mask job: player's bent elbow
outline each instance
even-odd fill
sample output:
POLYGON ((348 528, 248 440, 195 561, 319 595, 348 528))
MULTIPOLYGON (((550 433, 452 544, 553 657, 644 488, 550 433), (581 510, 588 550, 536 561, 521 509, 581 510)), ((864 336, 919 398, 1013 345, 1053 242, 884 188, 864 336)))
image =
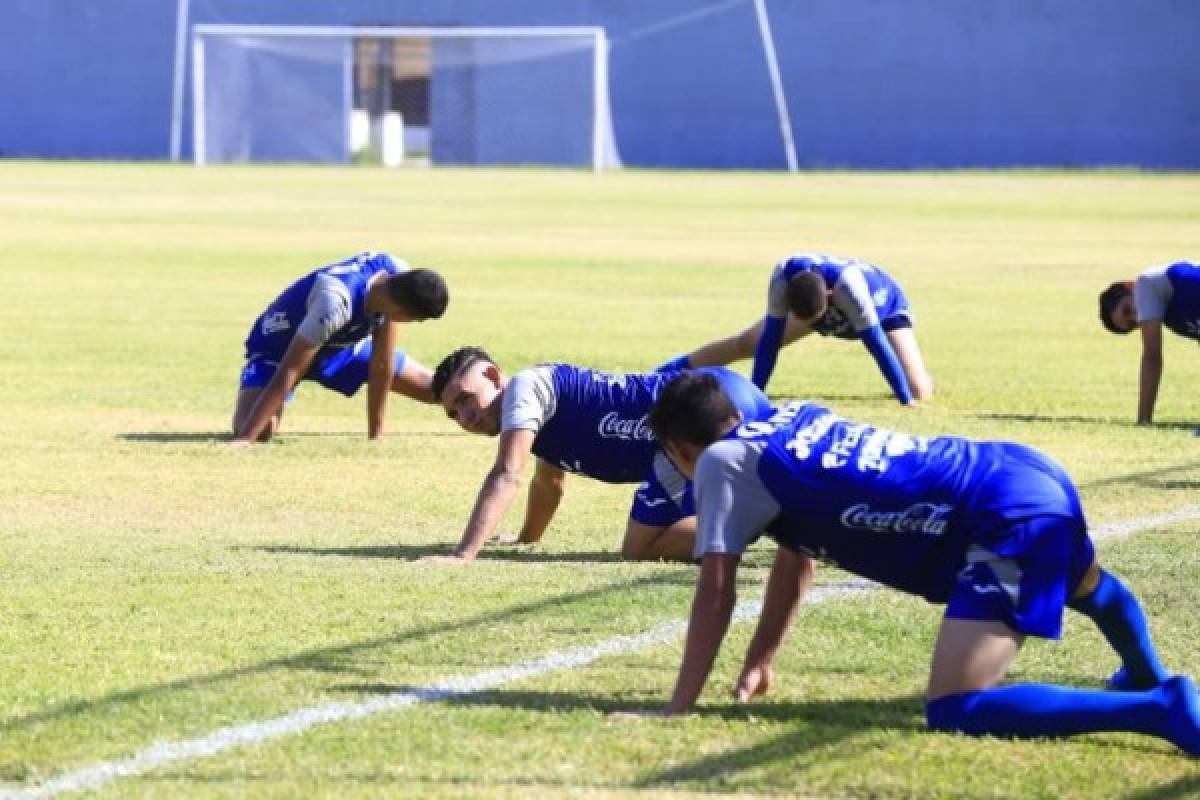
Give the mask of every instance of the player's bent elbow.
POLYGON ((503 466, 495 466, 490 472, 487 480, 487 484, 499 489, 510 491, 514 491, 519 488, 521 478, 520 474, 516 471, 503 466))

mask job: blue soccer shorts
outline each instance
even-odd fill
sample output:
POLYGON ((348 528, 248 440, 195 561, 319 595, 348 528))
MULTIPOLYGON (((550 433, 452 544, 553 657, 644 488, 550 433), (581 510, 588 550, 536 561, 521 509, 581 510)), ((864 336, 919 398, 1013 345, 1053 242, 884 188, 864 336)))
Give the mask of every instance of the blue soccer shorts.
MULTIPOLYGON (((316 359, 302 380, 310 380, 349 397, 357 393, 368 378, 370 357, 372 352, 372 339, 366 338, 349 348, 329 348, 319 351, 316 359)), ((246 363, 241 374, 240 389, 256 388, 261 389, 268 384, 278 368, 278 360, 255 354, 248 354, 246 363)), ((402 371, 407 359, 405 352, 396 349, 394 357, 394 368, 396 375, 402 371)))
POLYGON ((948 618, 1001 621, 1018 633, 1052 639, 1060 638, 1065 604, 1096 558, 1075 487, 1062 467, 1034 449, 1014 444, 995 444, 1002 454, 1002 465, 988 478, 975 498, 978 509, 964 568, 958 574, 944 613, 948 618))
POLYGON ((692 485, 660 449, 656 454, 646 479, 635 491, 630 516, 635 521, 649 527, 667 527, 681 519, 695 514, 692 485))

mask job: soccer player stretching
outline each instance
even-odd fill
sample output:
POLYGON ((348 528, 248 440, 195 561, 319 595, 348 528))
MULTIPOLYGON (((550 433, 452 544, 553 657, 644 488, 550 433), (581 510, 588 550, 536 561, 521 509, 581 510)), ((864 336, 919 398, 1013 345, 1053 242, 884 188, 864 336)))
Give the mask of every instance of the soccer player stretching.
POLYGON ((924 365, 913 330, 908 301, 898 284, 879 267, 857 260, 814 254, 799 254, 782 261, 771 274, 765 317, 739 334, 709 343, 693 352, 665 363, 660 370, 726 364, 754 356, 752 381, 765 391, 774 369, 779 349, 814 331, 822 335, 861 341, 871 354, 899 402, 906 404, 933 398, 933 382, 924 365))
POLYGON ((1135 328, 1140 329, 1142 342, 1137 419, 1139 425, 1151 425, 1163 368, 1162 347, 1162 330, 1164 326, 1180 336, 1200 341, 1200 264, 1183 261, 1145 271, 1133 282, 1115 282, 1099 296, 1101 322, 1110 332, 1127 335, 1135 328))
MULTIPOLYGON (((532 453, 538 460, 529 490, 525 518, 518 537, 505 540, 533 543, 541 539, 560 502, 567 471, 610 483, 638 483, 623 542, 622 556, 636 560, 691 560, 695 523, 690 485, 660 450, 646 422, 657 392, 674 374, 612 374, 566 364, 547 364, 523 371, 508 379, 485 350, 470 346, 449 354, 437 368, 432 388, 450 417, 469 433, 499 437, 495 463, 485 478, 461 540, 452 556, 429 556, 426 561, 460 563, 473 559, 496 529, 515 496, 524 466, 532 453)), ((765 419, 773 412, 766 397, 746 379, 727 369, 710 369, 719 391, 730 399, 734 413, 747 420, 765 419)))
POLYGON ((1155 653, 1140 606, 1127 587, 1097 564, 1075 486, 1060 466, 1035 449, 1009 442, 978 442, 956 437, 921 438, 850 422, 817 405, 796 403, 783 408, 769 423, 743 424, 707 375, 685 373, 662 390, 649 422, 677 466, 693 479, 698 519, 695 555, 702 559, 682 666, 667 713, 683 713, 695 702, 706 680, 733 612, 738 557, 763 532, 779 544, 759 621, 735 690, 741 700, 767 691, 774 656, 811 578, 812 559, 822 559, 872 580, 946 606, 933 654, 926 706, 928 725, 935 730, 1015 737, 1058 736, 1100 731, 1130 731, 1163 737, 1192 755, 1200 755, 1200 705, 1190 678, 1169 675, 1155 653), (1033 683, 999 686, 1026 636, 1059 638, 1064 606, 1091 618, 1120 657, 1123 667, 1111 680, 1121 691, 1088 690, 1033 683))
POLYGON ((382 434, 388 390, 433 404, 431 371, 395 347, 397 323, 442 317, 449 300, 445 283, 435 271, 407 268, 384 253, 366 253, 317 269, 287 287, 255 321, 245 341, 246 356, 233 421, 234 447, 268 440, 279 426, 283 410, 299 380, 309 380, 351 397, 367 382, 367 436, 373 440, 382 434))

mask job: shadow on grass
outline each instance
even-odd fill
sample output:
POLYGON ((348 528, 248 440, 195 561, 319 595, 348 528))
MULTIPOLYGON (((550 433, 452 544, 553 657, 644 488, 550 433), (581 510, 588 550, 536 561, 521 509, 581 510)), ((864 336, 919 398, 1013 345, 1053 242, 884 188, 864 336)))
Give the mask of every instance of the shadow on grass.
MULTIPOLYGON (((1099 425, 1117 428, 1139 428, 1134 421, 1125 418, 1115 419, 1110 417, 1070 415, 1050 415, 1031 413, 990 412, 977 412, 962 415, 977 419, 1034 423, 1046 423, 1060 425, 1066 423, 1077 423, 1099 425)), ((1153 427, 1192 432, 1198 425, 1193 422, 1174 421, 1176 422, 1156 422, 1153 427)))
POLYGON ((774 405, 796 401, 826 405, 834 405, 840 403, 866 403, 890 398, 891 395, 881 393, 840 393, 820 392, 822 393, 809 395, 792 393, 784 394, 767 393, 768 400, 774 405))
POLYGON ((144 443, 184 443, 207 442, 225 442, 233 438, 229 432, 128 432, 115 435, 117 438, 126 441, 144 443))
POLYGON ((1159 480, 1168 476, 1197 469, 1200 469, 1200 461, 1192 461, 1152 470, 1142 471, 1093 480, 1079 484, 1079 488, 1093 488, 1110 485, 1129 484, 1136 484, 1150 488, 1169 489, 1195 489, 1200 487, 1200 479, 1194 480, 1159 480))
MULTIPOLYGON (((193 690, 279 670, 353 674, 358 671, 350 660, 380 648, 437 637, 445 634, 486 626, 494 626, 499 622, 551 610, 562 613, 573 604, 584 603, 619 591, 635 591, 643 587, 676 585, 682 580, 680 575, 669 573, 649 576, 633 580, 611 582, 589 589, 561 594, 444 623, 431 625, 336 646, 316 648, 246 666, 221 670, 206 674, 149 684, 107 694, 97 698, 75 700, 57 704, 41 711, 0 719, 0 732, 18 730, 38 724, 95 712, 109 713, 115 707, 143 702, 170 692, 193 690)), ((690 586, 694 578, 688 573, 685 579, 690 586)))
MULTIPOLYGON (((896 697, 783 702, 761 701, 748 704, 728 703, 705 704, 691 712, 696 716, 752 723, 766 721, 784 723, 798 728, 752 745, 717 754, 707 754, 690 762, 646 774, 629 785, 638 789, 662 788, 681 783, 705 781, 817 750, 826 753, 839 742, 876 729, 917 733, 925 731, 922 694, 910 694, 896 697)), ((493 707, 532 712, 578 712, 595 713, 642 712, 662 707, 666 694, 652 698, 625 699, 580 693, 515 690, 493 690, 445 698, 447 703, 467 707, 493 707)), ((371 684, 341 687, 341 691, 386 695, 398 692, 420 691, 419 687, 371 684)), ((676 723, 654 719, 613 719, 614 726, 669 726, 676 723)), ((664 735, 669 736, 669 728, 664 728, 664 735)))
MULTIPOLYGON (((445 544, 429 545, 382 545, 326 548, 309 546, 275 545, 252 546, 239 548, 274 554, 360 558, 388 559, 410 561, 429 555, 448 555, 453 546, 445 544)), ((489 546, 478 553, 476 559, 482 561, 515 561, 529 563, 614 563, 623 561, 618 553, 605 551, 585 552, 548 552, 538 549, 515 546, 489 546)))
MULTIPOLYGON (((132 442, 165 444, 170 443, 226 442, 232 439, 232 434, 227 431, 217 432, 128 432, 117 434, 115 438, 132 442)), ((285 431, 278 435, 277 439, 285 441, 290 438, 366 439, 362 432, 300 431, 285 431)), ((466 438, 470 435, 462 431, 403 431, 392 434, 385 434, 385 438, 389 436, 395 438, 434 438, 438 437, 457 438, 466 438)))

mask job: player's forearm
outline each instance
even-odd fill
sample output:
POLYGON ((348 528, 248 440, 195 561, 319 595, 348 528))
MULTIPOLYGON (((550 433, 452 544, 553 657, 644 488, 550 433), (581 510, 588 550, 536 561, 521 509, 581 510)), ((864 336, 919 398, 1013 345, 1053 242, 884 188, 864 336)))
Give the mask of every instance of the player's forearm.
POLYGON ((782 642, 801 603, 809 590, 815 570, 813 561, 806 557, 781 549, 778 553, 769 578, 759 622, 746 654, 745 667, 769 665, 782 642))
POLYGON ((525 518, 519 534, 519 542, 530 543, 539 541, 552 520, 562 497, 563 490, 560 484, 547 479, 540 480, 535 478, 530 485, 525 518))
POLYGON ((298 381, 298 374, 279 370, 258 399, 242 428, 235 435, 234 440, 256 441, 266 428, 271 418, 280 412, 288 394, 298 381))
POLYGON ((666 710, 668 714, 685 713, 693 706, 704 687, 728 627, 734 604, 734 597, 701 598, 699 591, 693 604, 683 661, 671 701, 666 710))
POLYGON ((384 429, 386 406, 393 375, 393 370, 389 368, 382 368, 377 370, 373 368, 368 380, 367 416, 368 420, 368 439, 374 439, 382 435, 384 429))
POLYGON ((514 498, 520 482, 518 474, 500 468, 493 468, 485 480, 477 499, 463 536, 455 551, 455 555, 468 560, 475 557, 495 530, 514 498))
POLYGON ((1162 359, 1143 355, 1141 362, 1139 381, 1139 397, 1137 417, 1138 424, 1150 424, 1152 420, 1163 367, 1162 359))

